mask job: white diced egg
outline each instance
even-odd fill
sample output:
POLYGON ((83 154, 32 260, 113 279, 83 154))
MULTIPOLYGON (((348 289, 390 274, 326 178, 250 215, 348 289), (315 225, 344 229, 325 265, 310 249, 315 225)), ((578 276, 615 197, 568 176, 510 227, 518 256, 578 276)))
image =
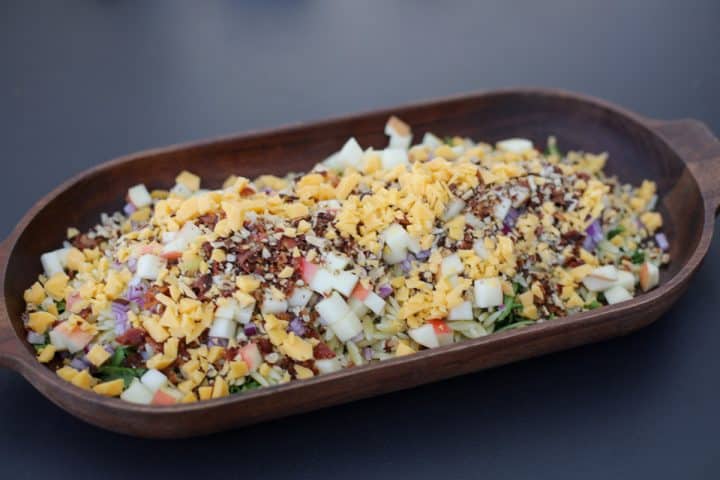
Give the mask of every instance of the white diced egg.
POLYGON ((410 242, 410 237, 406 230, 400 225, 396 223, 392 223, 382 234, 382 238, 384 239, 386 245, 393 251, 406 250, 410 242))
POLYGON ((132 205, 138 208, 142 208, 148 206, 152 204, 152 198, 149 192, 144 184, 140 184, 132 187, 128 190, 128 198, 132 205))
POLYGON ((362 149, 355 138, 351 137, 342 147, 339 153, 339 162, 343 167, 352 166, 357 168, 360 164, 364 153, 362 149))
POLYGON ((150 280, 156 280, 165 263, 164 259, 155 255, 149 254, 144 254, 138 259, 136 269, 136 277, 138 278, 150 280))
POLYGON ((489 278, 475 280, 474 285, 475 305, 480 308, 487 308, 499 306, 503 304, 503 295, 501 283, 498 277, 491 277, 489 278))
POLYGON ((434 348, 439 347, 440 343, 434 329, 433 325, 429 324, 421 325, 423 326, 408 330, 408 335, 417 343, 428 348, 434 348))
POLYGON ((615 285, 608 289, 603 292, 605 297, 607 301, 610 305, 618 303, 632 299, 633 297, 631 293, 620 285, 615 285))
POLYGON ((440 269, 442 278, 445 278, 462 273, 464 269, 463 263, 458 254, 455 253, 443 258, 440 269))
POLYGON ((151 391, 137 379, 133 379, 129 387, 121 393, 120 398, 128 402, 139 404, 150 404, 153 397, 153 392, 151 391))
POLYGON ((381 162, 383 169, 390 170, 400 165, 405 165, 409 164, 408 155, 406 149, 396 148, 387 148, 382 151, 381 156, 381 162))
POLYGON ((499 150, 510 153, 522 153, 527 151, 533 149, 533 144, 530 140, 522 138, 510 138, 498 142, 496 146, 499 150))
POLYGON ((236 333, 237 324, 233 319, 224 317, 216 317, 213 322, 209 331, 208 336, 211 337, 224 338, 229 339, 234 337, 236 333))
POLYGON ((465 301, 449 310, 448 316, 448 321, 472 320, 473 318, 472 303, 469 301, 465 301))
POLYGON ((236 321, 242 324, 247 324, 252 318, 253 312, 254 314, 255 304, 253 304, 238 309, 237 314, 235 318, 236 321))
POLYGON ((350 298, 347 303, 350 310, 355 313, 358 317, 362 317, 368 312, 369 308, 364 302, 355 298, 350 298))
POLYGON ((304 308, 312 297, 313 291, 307 288, 297 287, 293 289, 293 291, 288 299, 288 303, 290 307, 297 307, 304 308))
POLYGON ((408 253, 406 249, 400 250, 393 250, 389 247, 385 247, 383 251, 383 260, 388 264, 392 265, 397 264, 401 262, 407 258, 408 253))
POLYGON ((613 286, 618 280, 618 271, 616 267, 611 265, 606 265, 595 269, 589 274, 584 277, 582 281, 587 289, 594 292, 604 291, 613 286))
POLYGON ((161 372, 155 369, 150 369, 145 372, 140 379, 141 383, 151 391, 154 392, 167 385, 168 383, 168 378, 161 372))
POLYGON ((237 315, 239 308, 239 306, 236 300, 231 298, 226 301, 220 306, 216 309, 215 313, 215 317, 234 319, 237 315))
POLYGON ((442 140, 433 134, 429 132, 424 134, 422 141, 422 145, 434 150, 436 148, 443 144, 442 140))

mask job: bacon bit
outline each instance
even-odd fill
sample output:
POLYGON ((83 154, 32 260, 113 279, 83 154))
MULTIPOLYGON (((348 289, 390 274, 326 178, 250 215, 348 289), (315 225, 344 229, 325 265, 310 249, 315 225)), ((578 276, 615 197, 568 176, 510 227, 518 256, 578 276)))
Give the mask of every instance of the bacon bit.
POLYGON ((571 230, 561 235, 562 240, 568 244, 577 244, 583 241, 585 235, 577 230, 571 230))
POLYGON ((138 346, 144 342, 145 338, 145 331, 141 329, 137 328, 130 328, 125 332, 114 339, 120 344, 128 346, 138 346))
POLYGON ((243 197, 250 196, 256 193, 256 192, 253 188, 246 186, 239 192, 239 195, 243 197))
POLYGON ((334 351, 324 343, 320 342, 313 349, 313 354, 315 359, 330 359, 335 357, 336 355, 334 351))
POLYGON ((284 236, 281 240, 280 245, 281 243, 282 247, 288 250, 291 250, 297 246, 298 242, 293 238, 284 236))
POLYGON ((87 234, 83 233, 73 238, 71 243, 75 247, 81 250, 92 249, 96 247, 107 240, 106 238, 97 236, 92 238, 87 234))
POLYGON ((234 360, 240 350, 239 347, 230 347, 225 350, 225 359, 226 361, 230 361, 234 360))
POLYGON ((206 259, 210 258, 213 250, 213 248, 210 242, 204 242, 201 246, 201 251, 203 254, 204 259, 206 259))
POLYGON ((257 339, 256 342, 261 353, 266 354, 272 353, 273 349, 272 344, 268 338, 260 337, 262 338, 257 339))
POLYGON ((203 215, 198 218, 198 223, 202 224, 210 229, 214 229, 219 219, 218 215, 210 213, 203 215))
POLYGON ((213 281, 212 275, 208 273, 197 278, 193 283, 191 287, 193 291, 199 297, 203 297, 208 290, 212 287, 213 281))
POLYGON ((88 307, 82 310, 77 314, 81 317, 86 320, 91 316, 92 312, 92 308, 88 307))

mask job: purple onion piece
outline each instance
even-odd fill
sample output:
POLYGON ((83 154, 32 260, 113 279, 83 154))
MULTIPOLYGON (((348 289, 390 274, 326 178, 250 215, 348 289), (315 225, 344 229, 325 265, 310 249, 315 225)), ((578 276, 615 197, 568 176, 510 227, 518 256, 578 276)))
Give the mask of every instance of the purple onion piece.
POLYGON ((431 250, 429 249, 427 250, 422 250, 415 254, 415 258, 418 260, 423 261, 427 260, 430 256, 431 254, 431 250))
POLYGON ((510 232, 514 227, 521 213, 520 211, 516 209, 511 207, 503 220, 503 227, 502 231, 506 234, 510 232))
POLYGON ((32 344, 37 345, 41 345, 45 343, 45 336, 41 334, 39 334, 33 331, 29 331, 27 335, 27 341, 32 344))
POLYGON ((155 353, 152 349, 148 350, 149 349, 142 349, 140 352, 140 356, 146 361, 153 357, 155 353))
POLYGON ((384 285, 380 285, 378 290, 378 294, 381 298, 385 299, 390 296, 393 292, 393 288, 388 284, 382 284, 384 285))
POLYGON ((129 203, 124 206, 123 211, 124 212, 126 216, 128 216, 135 212, 138 209, 131 203, 129 203))
POLYGON ((257 335, 258 331, 256 325, 255 325, 251 323, 244 327, 244 332, 247 337, 249 337, 257 335))
POLYGON ((116 335, 121 335, 127 331, 130 327, 130 324, 128 316, 128 312, 130 309, 129 305, 124 305, 114 301, 111 305, 111 310, 114 316, 114 320, 115 330, 116 335))
POLYGON ((303 321, 300 317, 295 317, 290 321, 289 326, 289 330, 298 336, 303 336, 306 332, 306 327, 303 321))
POLYGON ((127 268, 133 273, 137 272, 136 271, 137 263, 137 258, 133 257, 131 258, 129 258, 127 262, 127 268))
POLYGON ((603 240, 603 235, 602 226, 599 220, 595 219, 585 230, 586 236, 583 243, 583 248, 588 251, 592 251, 596 248, 598 243, 603 240))
POLYGON ((373 351, 371 347, 365 347, 363 350, 363 356, 365 359, 365 360, 369 361, 372 359, 373 355, 373 351))
POLYGON ((655 236, 655 240, 659 248, 663 251, 667 251, 669 248, 669 243, 667 238, 665 234, 663 233, 657 233, 655 236))
POLYGON ((213 346, 227 347, 229 340, 225 338, 217 337, 209 337, 208 342, 208 346, 212 347, 213 346))
POLYGON ((83 370, 89 368, 89 362, 86 360, 82 358, 76 357, 70 362, 70 366, 75 369, 78 370, 83 370))
POLYGON ((355 336, 350 339, 351 341, 356 342, 360 341, 364 338, 364 334, 362 331, 355 336))
POLYGON ((411 257, 409 254, 400 264, 402 270, 406 275, 410 272, 412 268, 411 257))

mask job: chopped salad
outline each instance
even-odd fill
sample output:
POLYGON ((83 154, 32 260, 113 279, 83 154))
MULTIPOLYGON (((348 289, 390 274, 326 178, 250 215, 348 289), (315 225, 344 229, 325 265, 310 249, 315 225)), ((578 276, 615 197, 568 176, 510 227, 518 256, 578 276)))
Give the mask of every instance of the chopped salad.
POLYGON ((511 138, 492 145, 458 137, 442 139, 427 132, 416 145, 409 125, 392 116, 384 129, 390 141, 385 149, 362 148, 354 138, 308 172, 251 179, 231 175, 220 189, 206 189, 197 175, 184 170, 170 190, 150 190, 142 184, 129 187, 123 212, 102 215, 99 223, 86 233, 70 227, 63 247, 40 256, 44 272, 25 292, 24 324, 39 361, 48 365, 63 379, 83 389, 141 404, 165 405, 217 398, 401 356, 625 301, 659 284, 659 268, 669 261, 667 237, 662 233, 663 219, 656 211, 656 185, 649 180, 633 187, 603 173, 608 155, 562 151, 552 137, 542 151, 527 139, 511 138))

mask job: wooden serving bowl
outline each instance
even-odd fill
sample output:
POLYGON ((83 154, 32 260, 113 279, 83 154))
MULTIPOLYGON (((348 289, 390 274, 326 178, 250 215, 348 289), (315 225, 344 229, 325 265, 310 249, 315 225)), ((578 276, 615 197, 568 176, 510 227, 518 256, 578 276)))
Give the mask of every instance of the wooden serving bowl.
POLYGON ((42 199, 27 213, 0 249, 2 288, 0 311, 0 365, 16 370, 57 405, 87 422, 118 432, 145 437, 184 437, 209 433, 385 393, 628 333, 655 321, 682 294, 708 249, 720 200, 720 143, 703 124, 693 120, 665 121, 650 120, 598 100, 563 92, 543 90, 509 90, 459 96, 313 123, 143 152, 111 161, 72 178, 42 199), (637 183, 646 178, 657 181, 672 261, 663 271, 659 288, 620 304, 366 366, 210 401, 165 407, 135 405, 82 390, 65 382, 34 358, 34 351, 26 342, 20 314, 24 311, 23 292, 41 271, 39 255, 60 246, 68 226, 91 227, 102 213, 119 210, 129 185, 144 183, 151 187, 168 187, 180 170, 187 169, 201 175, 206 186, 218 186, 231 173, 252 177, 265 173, 279 174, 306 169, 339 148, 347 138, 354 135, 363 146, 384 147, 383 125, 392 113, 411 124, 417 139, 427 130, 440 135, 459 135, 490 141, 516 136, 527 137, 542 146, 549 135, 556 135, 561 148, 610 153, 608 169, 623 181, 637 183))

